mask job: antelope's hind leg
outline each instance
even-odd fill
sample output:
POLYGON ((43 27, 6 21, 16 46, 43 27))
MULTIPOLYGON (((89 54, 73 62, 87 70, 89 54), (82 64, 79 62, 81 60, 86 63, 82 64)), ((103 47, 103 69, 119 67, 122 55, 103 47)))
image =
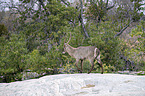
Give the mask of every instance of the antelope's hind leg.
POLYGON ((97 60, 100 66, 102 71, 101 73, 102 75, 104 71, 102 62, 100 58, 101 57, 97 58, 97 60))
POLYGON ((103 68, 102 62, 98 63, 100 64, 102 72, 101 73, 102 75, 104 71, 103 68))

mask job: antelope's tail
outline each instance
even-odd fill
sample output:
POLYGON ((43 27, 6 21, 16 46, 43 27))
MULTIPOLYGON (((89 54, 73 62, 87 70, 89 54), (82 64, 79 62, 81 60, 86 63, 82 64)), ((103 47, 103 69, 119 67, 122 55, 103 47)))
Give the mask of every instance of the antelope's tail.
POLYGON ((102 70, 101 74, 103 74, 104 70, 103 69, 103 64, 100 58, 100 50, 97 48, 95 48, 94 52, 94 56, 96 60, 97 58, 97 61, 100 65, 102 70))
POLYGON ((100 50, 97 48, 95 48, 94 53, 94 58, 98 60, 100 59, 100 50))

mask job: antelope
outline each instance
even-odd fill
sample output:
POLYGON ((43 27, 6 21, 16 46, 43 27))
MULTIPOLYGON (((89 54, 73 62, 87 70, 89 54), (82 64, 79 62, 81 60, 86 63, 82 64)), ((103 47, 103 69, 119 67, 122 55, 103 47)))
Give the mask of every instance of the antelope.
POLYGON ((75 48, 71 46, 68 44, 71 38, 71 34, 70 33, 70 37, 67 43, 64 43, 64 50, 63 54, 67 53, 66 52, 71 56, 76 59, 76 60, 75 64, 78 70, 78 72, 79 70, 81 74, 83 71, 83 60, 88 59, 91 64, 92 65, 90 70, 89 70, 88 74, 92 72, 90 71, 92 71, 94 67, 94 62, 96 58, 98 60, 96 61, 100 64, 102 72, 100 73, 103 74, 103 67, 100 57, 100 51, 97 47, 93 46, 82 46, 75 48), (79 59, 81 62, 81 68, 78 67, 79 59))

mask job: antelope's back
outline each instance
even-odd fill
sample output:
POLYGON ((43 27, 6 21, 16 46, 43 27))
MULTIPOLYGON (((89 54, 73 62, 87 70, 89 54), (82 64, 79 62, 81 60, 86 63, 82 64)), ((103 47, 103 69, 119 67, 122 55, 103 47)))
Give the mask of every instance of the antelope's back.
POLYGON ((80 59, 86 59, 92 57, 94 57, 94 51, 96 47, 94 46, 81 46, 75 49, 76 51, 75 52, 75 56, 73 57, 80 59))

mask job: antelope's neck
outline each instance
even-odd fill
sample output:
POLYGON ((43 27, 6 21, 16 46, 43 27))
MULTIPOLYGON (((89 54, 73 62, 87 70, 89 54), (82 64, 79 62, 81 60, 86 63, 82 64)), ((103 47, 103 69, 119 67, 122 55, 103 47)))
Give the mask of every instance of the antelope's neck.
POLYGON ((75 48, 74 48, 68 44, 66 48, 66 50, 70 56, 73 56, 74 51, 75 53, 75 48))

